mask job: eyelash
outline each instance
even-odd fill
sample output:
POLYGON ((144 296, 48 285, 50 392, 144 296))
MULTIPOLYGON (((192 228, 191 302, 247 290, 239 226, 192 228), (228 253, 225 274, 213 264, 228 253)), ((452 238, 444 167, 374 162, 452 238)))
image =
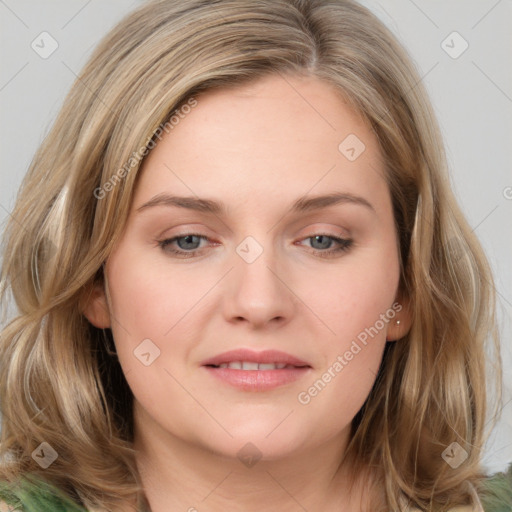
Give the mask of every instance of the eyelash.
MULTIPOLYGON (((322 236, 326 237, 339 244, 338 248, 325 250, 311 249, 319 256, 325 258, 334 257, 338 254, 349 251, 353 244, 353 239, 344 239, 323 233, 322 233, 303 238, 302 240, 312 239, 316 237, 322 236)), ((195 236, 201 239, 208 240, 208 237, 205 236, 198 233, 188 233, 174 237, 158 241, 158 245, 163 251, 182 258, 190 258, 195 256, 202 249, 196 249, 192 251, 188 251, 172 249, 168 249, 170 244, 182 238, 190 236, 195 236)))

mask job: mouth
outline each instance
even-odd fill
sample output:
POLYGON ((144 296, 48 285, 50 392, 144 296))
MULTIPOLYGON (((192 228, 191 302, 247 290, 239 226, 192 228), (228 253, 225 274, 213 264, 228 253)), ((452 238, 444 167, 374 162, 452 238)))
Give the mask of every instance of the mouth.
POLYGON ((312 369, 311 365, 304 361, 284 352, 269 350, 258 352, 241 349, 220 354, 203 362, 201 366, 207 370, 209 374, 218 379, 226 385, 246 391, 265 391, 289 384, 301 378, 312 369))
POLYGON ((297 366, 289 364, 283 363, 259 363, 252 361, 230 361, 232 362, 222 363, 218 365, 205 365, 214 368, 228 368, 238 370, 252 371, 257 370, 265 371, 274 370, 290 369, 303 367, 305 366, 297 366))

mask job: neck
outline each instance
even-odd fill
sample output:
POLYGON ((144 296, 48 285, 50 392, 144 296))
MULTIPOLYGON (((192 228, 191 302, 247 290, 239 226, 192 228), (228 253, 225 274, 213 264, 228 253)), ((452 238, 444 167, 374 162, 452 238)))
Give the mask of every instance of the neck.
POLYGON ((135 447, 141 480, 152 512, 166 512, 170 510, 182 510, 190 512, 212 512, 232 510, 234 499, 238 510, 249 512, 264 510, 296 511, 301 509, 330 511, 343 510, 347 512, 366 510, 362 496, 361 479, 352 479, 350 468, 341 463, 348 438, 347 432, 311 449, 298 451, 274 460, 259 460, 254 463, 216 453, 206 447, 180 439, 156 425, 149 426, 150 420, 142 409, 135 406, 135 447))

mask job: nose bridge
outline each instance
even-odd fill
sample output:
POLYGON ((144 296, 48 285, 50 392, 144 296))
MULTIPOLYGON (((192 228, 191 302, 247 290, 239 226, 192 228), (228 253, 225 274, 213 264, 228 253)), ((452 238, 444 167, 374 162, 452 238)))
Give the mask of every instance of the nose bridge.
POLYGON ((225 312, 228 319, 244 319, 255 326, 278 320, 282 323, 290 319, 294 309, 293 295, 283 282, 286 278, 282 266, 279 261, 279 256, 272 246, 270 234, 259 236, 259 239, 266 238, 263 243, 251 236, 246 237, 236 248, 235 261, 235 267, 230 274, 230 281, 229 290, 225 296, 225 312))

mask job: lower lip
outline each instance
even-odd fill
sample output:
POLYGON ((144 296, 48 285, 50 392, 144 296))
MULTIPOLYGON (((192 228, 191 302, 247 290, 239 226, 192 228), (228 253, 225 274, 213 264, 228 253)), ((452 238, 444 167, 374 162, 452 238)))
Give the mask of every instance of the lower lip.
POLYGON ((268 370, 242 370, 227 368, 219 368, 203 366, 210 374, 228 384, 239 389, 249 391, 261 391, 273 389, 293 382, 305 376, 311 369, 310 367, 301 367, 284 369, 268 370))

